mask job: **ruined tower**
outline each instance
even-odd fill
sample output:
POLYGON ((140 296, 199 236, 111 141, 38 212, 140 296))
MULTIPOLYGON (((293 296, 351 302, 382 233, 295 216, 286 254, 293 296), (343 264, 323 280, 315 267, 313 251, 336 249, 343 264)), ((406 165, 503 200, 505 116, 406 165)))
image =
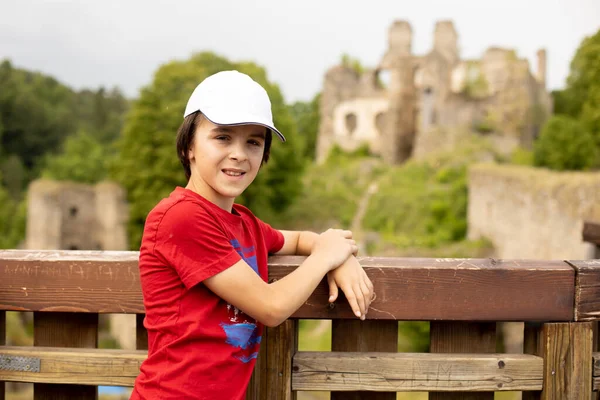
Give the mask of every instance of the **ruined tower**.
POLYGON ((30 185, 28 195, 28 203, 26 245, 27 249, 74 250, 128 250, 126 230, 128 214, 124 190, 115 183, 103 182, 96 185, 90 185, 71 182, 61 182, 42 179, 35 181, 30 185))
POLYGON ((381 140, 381 155, 386 162, 393 164, 402 162, 409 158, 412 151, 415 131, 415 93, 414 78, 415 66, 412 54, 412 30, 408 21, 396 21, 389 29, 389 47, 381 63, 381 68, 390 71, 390 80, 388 91, 389 107, 385 117, 385 122, 381 140))

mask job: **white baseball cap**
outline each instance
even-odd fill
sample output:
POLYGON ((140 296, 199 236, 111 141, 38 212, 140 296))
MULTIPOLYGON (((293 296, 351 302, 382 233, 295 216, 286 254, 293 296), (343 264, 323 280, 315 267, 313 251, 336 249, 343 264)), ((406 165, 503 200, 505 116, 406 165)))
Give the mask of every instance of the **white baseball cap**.
POLYGON ((274 126, 271 108, 271 102, 265 89, 246 74, 235 71, 221 71, 206 78, 196 87, 189 99, 184 114, 184 118, 198 110, 210 121, 218 125, 239 125, 254 124, 264 126, 278 135, 282 142, 287 141, 282 133, 274 126))

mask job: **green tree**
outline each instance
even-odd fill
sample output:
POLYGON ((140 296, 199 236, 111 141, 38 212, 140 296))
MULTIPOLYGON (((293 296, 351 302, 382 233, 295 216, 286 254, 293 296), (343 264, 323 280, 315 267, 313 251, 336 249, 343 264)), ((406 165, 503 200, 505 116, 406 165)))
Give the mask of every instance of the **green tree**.
POLYGON ((189 60, 168 62, 157 70, 151 83, 142 89, 140 96, 132 105, 124 126, 122 137, 118 145, 119 151, 116 164, 112 171, 113 177, 127 189, 130 206, 130 242, 134 249, 139 245, 144 222, 147 214, 158 201, 169 194, 176 185, 186 185, 184 173, 175 151, 176 132, 181 123, 187 99, 199 82, 210 75, 223 70, 236 69, 251 76, 265 88, 271 100, 275 123, 289 141, 283 145, 274 137, 270 161, 259 174, 256 180, 237 201, 247 205, 262 218, 275 218, 288 206, 301 191, 301 161, 294 121, 277 85, 268 81, 265 69, 251 62, 234 62, 210 52, 194 54, 189 60))
POLYGON ((290 106, 290 110, 295 122, 299 136, 302 139, 303 157, 312 161, 316 158, 316 144, 320 120, 319 108, 320 104, 320 94, 318 94, 309 102, 296 102, 290 106))
POLYGON ((17 155, 30 173, 34 173, 40 159, 46 152, 56 150, 67 136, 74 132, 76 121, 72 118, 73 94, 71 90, 54 79, 40 74, 13 68, 9 61, 4 61, 0 66, 0 119, 3 129, 0 146, 4 155, 17 155))
POLYGON ((583 124, 573 118, 565 116, 553 116, 548 120, 543 129, 540 136, 534 145, 534 163, 536 166, 545 167, 556 170, 585 170, 590 168, 594 165, 597 155, 597 149, 592 135, 589 130, 585 128, 583 124))
POLYGON ((7 249, 16 248, 20 242, 25 238, 26 204, 24 200, 19 202, 11 197, 5 187, 0 186, 0 204, 3 204, 0 208, 0 249, 7 249))
POLYGON ((574 117, 579 116, 588 102, 594 102, 597 98, 596 94, 600 89, 600 30, 593 35, 585 38, 580 45, 570 65, 570 71, 567 82, 566 96, 570 104, 567 110, 568 114, 574 117))
POLYGON ((106 178, 111 163, 114 157, 112 146, 103 144, 95 137, 85 132, 80 132, 66 139, 62 153, 55 155, 47 155, 45 161, 45 165, 42 171, 42 177, 58 180, 67 180, 85 183, 96 183, 106 178))

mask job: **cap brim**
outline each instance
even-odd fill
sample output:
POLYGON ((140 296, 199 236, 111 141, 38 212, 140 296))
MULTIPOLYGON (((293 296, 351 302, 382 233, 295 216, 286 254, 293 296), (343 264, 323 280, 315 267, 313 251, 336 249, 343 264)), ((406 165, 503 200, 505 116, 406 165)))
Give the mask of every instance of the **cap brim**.
POLYGON ((257 121, 252 118, 247 118, 247 120, 242 119, 242 122, 220 122, 217 120, 210 117, 204 113, 202 113, 209 121, 217 125, 227 126, 252 125, 256 125, 263 126, 270 130, 278 136, 281 142, 286 142, 286 139, 282 133, 277 129, 273 126, 259 121, 257 121))

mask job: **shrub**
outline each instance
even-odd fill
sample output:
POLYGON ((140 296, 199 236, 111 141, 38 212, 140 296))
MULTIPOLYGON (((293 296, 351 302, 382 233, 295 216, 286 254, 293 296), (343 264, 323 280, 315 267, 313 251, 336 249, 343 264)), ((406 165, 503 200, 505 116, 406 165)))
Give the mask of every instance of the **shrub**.
POLYGON ((586 170, 591 168, 597 160, 598 152, 594 139, 590 132, 584 128, 582 124, 573 118, 565 116, 552 116, 543 127, 541 135, 534 145, 534 163, 536 166, 545 167, 555 170, 586 170))

